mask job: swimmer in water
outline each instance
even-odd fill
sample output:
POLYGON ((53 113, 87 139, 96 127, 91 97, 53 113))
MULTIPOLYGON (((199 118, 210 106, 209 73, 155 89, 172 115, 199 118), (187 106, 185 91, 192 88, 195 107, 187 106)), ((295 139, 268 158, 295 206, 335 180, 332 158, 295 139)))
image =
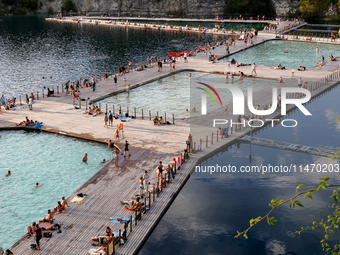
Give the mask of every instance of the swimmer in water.
POLYGON ((87 154, 86 152, 82 160, 83 162, 87 162, 87 154))
POLYGON ((5 176, 5 177, 9 177, 11 175, 11 171, 9 170, 5 176))
POLYGON ((100 163, 107 163, 108 161, 107 162, 104 158, 103 161, 100 163))
POLYGON ((41 185, 38 183, 36 183, 35 188, 42 187, 43 185, 42 183, 41 185))

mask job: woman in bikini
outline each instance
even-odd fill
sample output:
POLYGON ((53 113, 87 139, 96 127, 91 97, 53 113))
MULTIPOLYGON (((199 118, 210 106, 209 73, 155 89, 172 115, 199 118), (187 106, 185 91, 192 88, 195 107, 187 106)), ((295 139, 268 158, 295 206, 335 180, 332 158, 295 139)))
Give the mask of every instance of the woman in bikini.
POLYGON ((114 153, 115 153, 115 166, 118 167, 119 153, 118 149, 116 149, 114 153))

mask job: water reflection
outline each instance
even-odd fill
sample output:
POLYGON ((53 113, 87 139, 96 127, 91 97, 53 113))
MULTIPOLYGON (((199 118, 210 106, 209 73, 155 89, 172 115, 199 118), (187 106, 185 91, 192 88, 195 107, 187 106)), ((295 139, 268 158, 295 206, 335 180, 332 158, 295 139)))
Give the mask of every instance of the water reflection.
MULTIPOLYGON (((318 178, 328 174, 331 178, 330 183, 340 183, 339 172, 325 173, 298 171, 289 173, 216 173, 212 174, 199 172, 193 174, 142 249, 140 254, 269 254, 323 254, 320 242, 324 234, 322 229, 307 231, 299 235, 294 232, 302 227, 325 218, 332 212, 327 206, 333 202, 329 197, 333 190, 319 191, 312 201, 301 198, 304 208, 290 209, 288 205, 282 207, 271 215, 280 220, 275 226, 270 226, 263 222, 249 232, 249 239, 240 238, 234 239, 236 231, 241 231, 249 227, 249 219, 264 215, 271 209, 268 205, 272 198, 284 199, 295 195, 295 188, 302 183, 306 184, 308 188, 313 188, 318 182, 318 178)), ((268 128, 256 135, 265 138, 324 148, 334 149, 339 146, 339 124, 330 126, 326 124, 331 120, 340 115, 340 111, 337 107, 340 94, 339 86, 306 106, 308 110, 312 113, 312 117, 305 116, 298 111, 288 117, 298 120, 299 125, 294 128, 285 128, 278 124, 275 128, 268 128)), ((305 166, 312 163, 319 164, 340 164, 339 160, 330 162, 328 158, 290 151, 269 148, 246 144, 235 144, 228 148, 222 148, 220 152, 201 164, 201 166, 232 165, 238 169, 242 166, 257 166, 269 164, 273 166, 294 164, 305 166), (253 160, 249 164, 249 155, 253 160)), ((339 241, 339 230, 331 239, 330 246, 339 241)))

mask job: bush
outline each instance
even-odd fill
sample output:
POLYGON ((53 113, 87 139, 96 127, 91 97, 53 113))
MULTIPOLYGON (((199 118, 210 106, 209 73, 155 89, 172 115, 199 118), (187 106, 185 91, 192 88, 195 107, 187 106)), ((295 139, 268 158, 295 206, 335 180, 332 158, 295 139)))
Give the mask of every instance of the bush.
POLYGON ((70 12, 72 9, 72 11, 76 11, 76 8, 74 4, 71 0, 68 0, 62 5, 61 10, 63 12, 70 12))
POLYGON ((235 15, 254 15, 252 16, 258 15, 263 16, 261 15, 270 16, 276 16, 276 12, 274 4, 271 0, 260 0, 262 1, 256 0, 230 0, 227 4, 224 9, 224 16, 235 15))
POLYGON ((53 15, 54 11, 52 7, 49 7, 48 10, 47 10, 49 15, 53 15))

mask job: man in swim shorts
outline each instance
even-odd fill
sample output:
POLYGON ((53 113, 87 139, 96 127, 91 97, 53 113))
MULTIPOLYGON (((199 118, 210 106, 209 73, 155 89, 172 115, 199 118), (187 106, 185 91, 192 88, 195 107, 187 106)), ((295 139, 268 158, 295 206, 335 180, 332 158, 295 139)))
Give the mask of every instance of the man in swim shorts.
POLYGON ((67 208, 65 207, 70 207, 67 202, 67 201, 64 196, 62 196, 62 200, 61 204, 64 210, 67 208))
POLYGON ((127 85, 126 90, 127 95, 129 96, 130 92, 131 88, 130 90, 130 85, 127 85))
POLYGON ((127 140, 124 146, 125 146, 124 152, 124 158, 127 156, 125 154, 129 154, 128 155, 130 158, 129 149, 129 144, 127 140))
POLYGON ((113 241, 112 232, 110 236, 105 236, 93 237, 92 236, 91 241, 95 242, 99 242, 101 244, 109 244, 113 241))
POLYGON ((43 222, 50 222, 50 223, 54 220, 52 215, 51 210, 48 210, 47 212, 47 216, 43 218, 40 219, 38 223, 39 224, 41 224, 43 222))
POLYGON ((87 159, 87 154, 86 152, 82 160, 83 162, 87 162, 88 157, 87 159))

